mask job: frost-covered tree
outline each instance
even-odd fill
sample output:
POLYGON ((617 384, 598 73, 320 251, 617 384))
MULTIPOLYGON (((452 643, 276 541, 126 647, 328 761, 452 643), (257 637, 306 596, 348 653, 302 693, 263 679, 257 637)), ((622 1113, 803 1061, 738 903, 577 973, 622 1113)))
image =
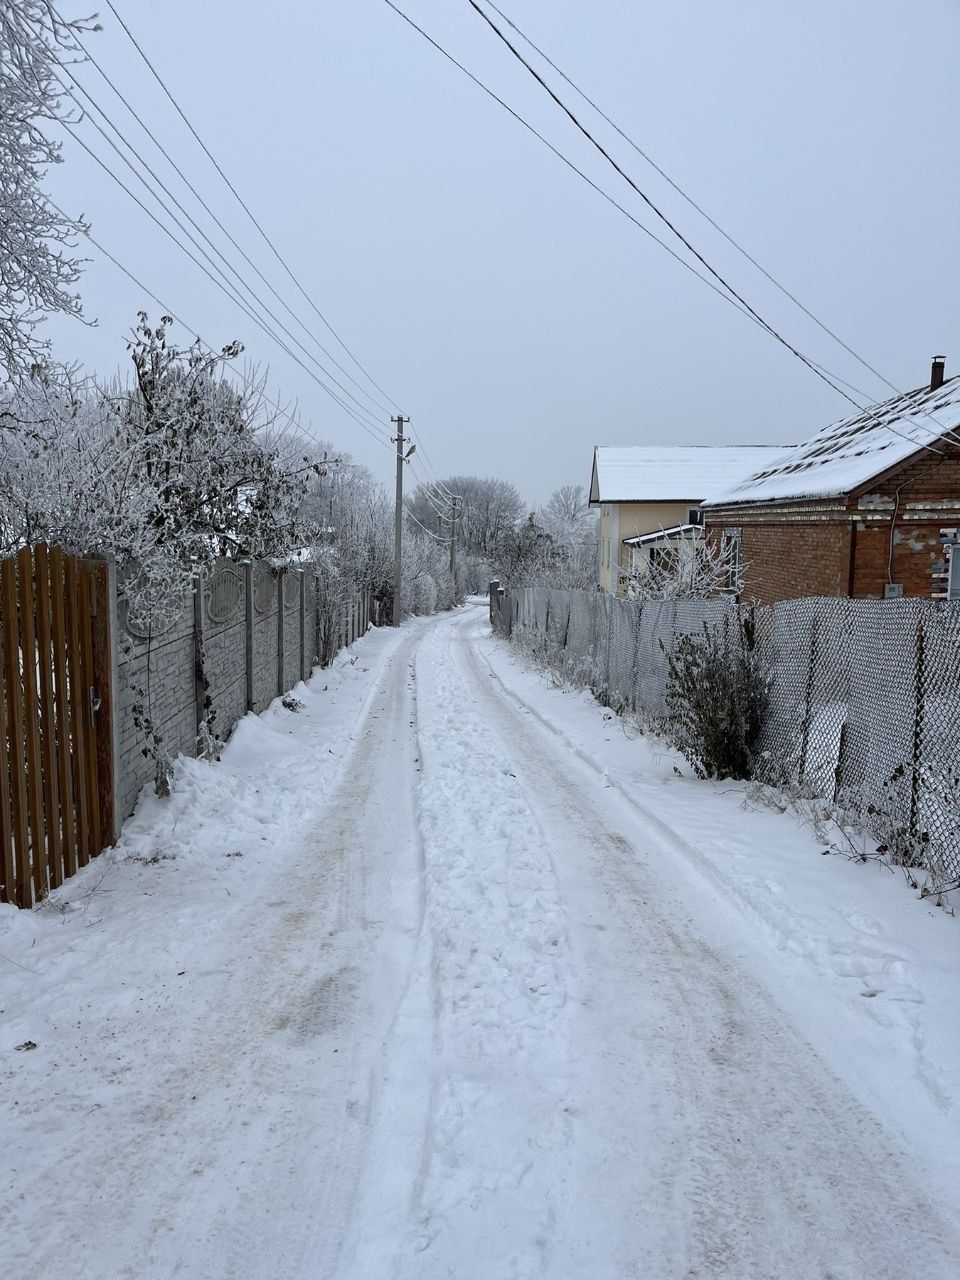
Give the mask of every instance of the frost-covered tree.
POLYGON ((393 512, 382 486, 376 483, 367 469, 354 461, 349 454, 334 451, 333 445, 323 445, 329 459, 321 474, 310 478, 300 515, 306 538, 316 551, 332 593, 345 602, 353 599, 358 591, 371 587, 382 598, 386 597, 392 569, 393 545, 393 512))
POLYGON ((599 531, 597 514, 589 508, 586 493, 581 485, 565 485, 555 491, 539 514, 539 523, 552 539, 553 553, 551 563, 545 567, 552 581, 545 584, 577 589, 593 587, 596 582, 596 562, 599 531))
POLYGON ((552 537, 538 522, 534 513, 530 513, 527 520, 502 538, 496 551, 495 567, 497 576, 506 585, 516 588, 530 586, 559 586, 557 569, 558 549, 552 537))
POLYGON ((465 553, 488 558, 492 556, 503 538, 514 532, 523 518, 525 507, 517 487, 507 481, 486 477, 451 476, 446 486, 459 496, 457 527, 458 544, 465 553))
MULTIPOLYGON (((331 458, 322 475, 310 481, 300 514, 305 533, 313 548, 312 559, 321 583, 323 620, 334 624, 338 612, 352 603, 359 591, 371 589, 381 608, 381 617, 389 618, 393 602, 394 534, 393 499, 367 470, 342 453, 331 458)), ((462 577, 455 588, 449 569, 449 543, 422 530, 413 520, 407 520, 404 532, 403 576, 401 599, 402 614, 421 614, 453 606, 462 596, 462 577)))
POLYGON ((82 220, 72 221, 58 213, 41 188, 46 169, 61 161, 60 144, 50 138, 48 124, 61 117, 60 86, 55 78, 56 60, 75 60, 80 53, 75 37, 91 23, 64 21, 48 0, 0 0, 0 371, 9 381, 21 378, 46 355, 50 345, 35 333, 45 314, 59 312, 81 316, 80 301, 72 290, 80 275, 80 262, 72 256, 77 234, 86 227, 82 220))
POLYGON ((631 599, 656 601, 686 599, 700 599, 719 595, 735 588, 740 567, 738 546, 727 540, 709 541, 695 535, 684 539, 677 539, 666 545, 656 547, 653 555, 631 568, 621 571, 626 594, 631 599))
POLYGON ((557 541, 579 538, 593 522, 584 489, 581 485, 565 485, 554 491, 547 503, 540 512, 541 523, 557 541))
POLYGON ((85 554, 108 553, 131 575, 128 590, 137 614, 150 618, 175 605, 195 566, 219 555, 281 557, 302 544, 299 513, 308 478, 324 467, 310 458, 284 459, 269 440, 270 410, 258 393, 241 393, 225 374, 225 367, 240 350, 235 343, 212 355, 195 345, 182 350, 169 340, 169 316, 154 329, 143 314, 129 343, 136 377, 131 386, 117 382, 105 388, 48 370, 8 388, 0 403, 0 529, 5 553, 29 541, 48 540, 85 554))
POLYGON ((450 572, 448 546, 421 532, 405 534, 402 597, 401 603, 404 614, 428 614, 440 609, 449 609, 462 600, 450 572))
POLYGON ((504 537, 515 531, 524 514, 524 503, 516 487, 505 480, 488 477, 452 475, 430 487, 420 485, 413 492, 407 504, 409 510, 419 523, 432 533, 447 538, 453 522, 459 556, 490 560, 504 537), (452 519, 454 504, 451 495, 456 496, 456 520, 452 519))

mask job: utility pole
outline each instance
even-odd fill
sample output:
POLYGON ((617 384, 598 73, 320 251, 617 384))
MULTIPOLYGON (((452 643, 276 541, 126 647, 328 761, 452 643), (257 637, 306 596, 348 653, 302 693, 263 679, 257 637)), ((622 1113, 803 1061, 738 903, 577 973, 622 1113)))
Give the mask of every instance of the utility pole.
POLYGON ((452 504, 450 546, 450 574, 455 590, 456 580, 456 528, 459 498, 455 495, 451 500, 452 504))
POLYGON ((395 510, 395 542, 392 625, 399 626, 400 622, 402 583, 402 534, 403 512, 403 465, 415 452, 416 446, 412 445, 405 454, 403 450, 406 439, 403 433, 404 426, 410 419, 401 415, 391 418, 391 422, 397 425, 397 434, 394 438, 396 445, 396 487, 395 510))

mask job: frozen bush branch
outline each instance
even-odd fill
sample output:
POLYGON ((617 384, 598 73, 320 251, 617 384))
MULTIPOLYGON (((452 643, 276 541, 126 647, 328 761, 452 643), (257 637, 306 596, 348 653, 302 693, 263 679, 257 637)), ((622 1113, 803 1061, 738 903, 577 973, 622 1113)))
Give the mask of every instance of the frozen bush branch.
POLYGON ((48 356, 50 342, 39 339, 36 331, 46 314, 57 312, 82 317, 80 301, 72 289, 79 279, 81 263, 70 254, 87 223, 66 218, 47 199, 41 185, 47 169, 61 162, 61 146, 50 137, 49 125, 64 118, 60 98, 62 88, 54 73, 57 62, 75 61, 82 55, 75 37, 92 26, 90 20, 64 21, 52 4, 39 0, 0 0, 0 271, 0 368, 10 382, 22 379, 48 356))

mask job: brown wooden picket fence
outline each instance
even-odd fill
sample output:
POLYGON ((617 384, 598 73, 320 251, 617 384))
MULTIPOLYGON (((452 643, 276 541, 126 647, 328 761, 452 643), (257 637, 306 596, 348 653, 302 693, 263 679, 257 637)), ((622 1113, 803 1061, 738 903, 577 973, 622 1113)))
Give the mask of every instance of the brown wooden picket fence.
POLYGON ((96 856, 114 837, 110 579, 107 564, 66 554, 60 548, 35 545, 0 563, 0 834, 0 899, 30 907, 96 856))

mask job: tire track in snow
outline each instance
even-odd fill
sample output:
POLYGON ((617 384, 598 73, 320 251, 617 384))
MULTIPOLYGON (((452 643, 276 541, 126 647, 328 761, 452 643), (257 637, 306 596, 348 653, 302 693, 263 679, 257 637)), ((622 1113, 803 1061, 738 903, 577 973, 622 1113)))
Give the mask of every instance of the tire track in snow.
POLYGON ((615 1162, 587 1158, 579 1182, 584 1208, 602 1218, 605 1200, 616 1207, 606 1230, 615 1247, 590 1270, 595 1276, 720 1277, 788 1277, 792 1280, 900 1280, 913 1275, 946 1279, 960 1273, 960 1239, 911 1177, 895 1142, 833 1076, 766 993, 735 961, 705 944, 690 913, 710 909, 667 881, 671 848, 664 816, 641 817, 595 777, 549 727, 534 721, 478 655, 470 637, 480 633, 476 615, 460 622, 461 660, 502 741, 511 747, 528 794, 567 866, 566 889, 581 896, 580 915, 604 917, 580 938, 588 966, 615 977, 622 999, 605 1001, 599 984, 587 999, 584 1031, 602 1051, 585 1067, 584 1096, 591 1081, 618 1111, 615 1125, 595 1107, 593 1137, 618 1157, 615 1162), (619 1130, 632 1131, 632 1158, 624 1151, 619 1130))
MULTIPOLYGON (((408 944, 402 961, 405 971, 367 1082, 365 1111, 368 1139, 337 1274, 347 1280, 376 1275, 385 1278, 393 1274, 397 1241, 406 1237, 429 1144, 431 1079, 429 1065, 434 1023, 430 937, 425 929, 426 907, 424 856, 417 779, 422 768, 423 754, 416 695, 416 659, 412 650, 404 655, 406 670, 402 710, 394 718, 392 749, 407 753, 413 766, 406 781, 412 808, 411 842, 413 861, 406 897, 408 944)), ((370 787, 383 786, 383 777, 367 779, 370 787)))
POLYGON ((556 1245, 559 1209, 556 1168, 569 1141, 566 1063, 568 1044, 566 931, 559 891, 543 834, 503 756, 491 746, 484 719, 469 696, 453 655, 454 629, 449 621, 426 636, 418 664, 424 670, 422 722, 428 747, 421 793, 437 1002, 438 1071, 434 1087, 434 1154, 423 1180, 421 1204, 461 1260, 475 1246, 488 1275, 521 1276, 548 1270, 556 1245))
MULTIPOLYGON (((396 693, 396 669, 410 660, 422 622, 399 635, 359 709, 356 729, 326 806, 304 805, 304 831, 292 850, 278 847, 276 885, 269 902, 253 902, 230 917, 229 931, 211 930, 210 966, 235 974, 224 1001, 214 1005, 188 993, 169 1013, 169 1069, 145 1091, 136 1085, 101 1091, 111 1111, 98 1116, 99 1098, 86 1099, 92 1125, 105 1125, 112 1135, 109 1160, 91 1169, 80 1146, 64 1153, 67 1168, 86 1168, 82 1185, 66 1185, 47 1237, 12 1267, 19 1280, 103 1280, 103 1241, 109 1241, 110 1277, 155 1280, 184 1275, 192 1280, 324 1278, 334 1274, 365 1142, 365 1067, 371 1056, 369 1041, 394 996, 393 977, 374 993, 370 987, 383 941, 390 847, 378 850, 377 841, 403 843, 403 814, 395 795, 390 813, 374 811, 363 828, 364 807, 379 793, 368 785, 390 747, 372 729, 396 693), (72 1222, 70 1247, 57 1225, 72 1222)), ((409 949, 399 939, 391 957, 401 961, 409 949)), ((410 789, 413 768, 397 785, 410 789)))
POLYGON ((363 1235, 344 1277, 495 1277, 506 1280, 549 1273, 558 1246, 566 1192, 559 1174, 570 1137, 566 1063, 569 1031, 566 932, 560 895, 542 833, 508 767, 489 743, 484 720, 467 691, 451 650, 451 621, 442 620, 422 636, 416 659, 417 714, 422 766, 418 791, 418 811, 425 856, 425 925, 411 983, 388 1046, 393 1075, 379 1101, 380 1173, 367 1189, 367 1200, 386 1207, 363 1214, 363 1235), (410 1077, 418 1069, 428 1087, 417 1108, 423 1130, 416 1140, 417 1166, 398 1179, 383 1167, 398 1121, 409 1115, 410 1077))

